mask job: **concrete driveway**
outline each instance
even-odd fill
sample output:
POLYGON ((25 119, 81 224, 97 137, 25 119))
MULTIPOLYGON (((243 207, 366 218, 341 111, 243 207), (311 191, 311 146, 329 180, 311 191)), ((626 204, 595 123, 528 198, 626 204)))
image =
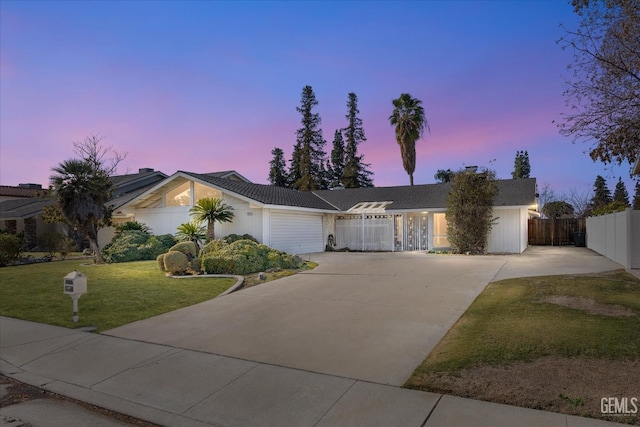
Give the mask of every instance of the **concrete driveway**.
POLYGON ((237 292, 226 296, 104 332, 114 336, 167 345, 259 362, 385 384, 401 386, 490 281, 510 277, 612 270, 622 267, 583 248, 567 248, 562 253, 537 251, 511 256, 449 256, 412 253, 320 253, 309 256, 321 265, 314 270, 237 292))

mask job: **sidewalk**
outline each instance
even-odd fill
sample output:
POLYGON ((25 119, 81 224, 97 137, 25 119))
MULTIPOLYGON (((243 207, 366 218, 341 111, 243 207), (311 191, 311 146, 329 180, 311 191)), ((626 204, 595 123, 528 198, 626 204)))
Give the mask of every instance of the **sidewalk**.
MULTIPOLYGON (((527 426, 592 427, 618 424, 583 418, 406 389, 188 350, 85 332, 4 317, 0 317, 0 373, 22 382, 94 405, 165 426, 394 426, 437 427, 471 425, 478 426, 527 426)), ((15 406, 0 409, 0 416, 5 411, 15 406)), ((55 418, 56 411, 52 408, 51 419, 55 418)))

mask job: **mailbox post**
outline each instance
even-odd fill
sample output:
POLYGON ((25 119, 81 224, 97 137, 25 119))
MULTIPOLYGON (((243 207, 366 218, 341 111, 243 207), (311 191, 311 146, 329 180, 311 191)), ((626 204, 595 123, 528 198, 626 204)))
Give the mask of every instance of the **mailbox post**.
POLYGON ((73 321, 74 323, 78 322, 79 318, 78 313, 78 300, 82 294, 87 293, 87 280, 86 276, 81 273, 75 271, 68 274, 64 277, 64 289, 63 287, 64 293, 70 295, 73 301, 73 321))

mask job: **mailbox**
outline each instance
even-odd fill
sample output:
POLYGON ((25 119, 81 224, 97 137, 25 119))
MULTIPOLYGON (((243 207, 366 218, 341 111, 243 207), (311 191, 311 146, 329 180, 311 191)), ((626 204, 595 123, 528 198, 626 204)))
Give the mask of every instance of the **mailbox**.
POLYGON ((64 277, 64 294, 76 295, 83 294, 87 292, 87 280, 86 276, 81 273, 75 271, 68 274, 64 277))

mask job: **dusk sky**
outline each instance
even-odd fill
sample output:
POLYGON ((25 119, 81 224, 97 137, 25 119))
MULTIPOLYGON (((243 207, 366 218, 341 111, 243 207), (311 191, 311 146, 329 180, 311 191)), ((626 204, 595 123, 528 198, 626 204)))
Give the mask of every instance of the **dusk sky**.
POLYGON ((529 151, 532 176, 537 178, 539 187, 548 182, 558 195, 574 189, 589 191, 597 174, 604 175, 612 192, 619 175, 625 180, 630 197, 634 193, 628 164, 608 166, 593 162, 586 153, 590 146, 559 135, 556 123, 567 109, 562 94, 572 56, 555 42, 564 34, 560 24, 576 29, 577 20, 568 1, 420 1, 402 2, 358 1, 278 2, 146 1, 1 1, 0 6, 0 184, 39 183, 47 186, 52 167, 74 156, 72 143, 93 134, 106 137, 102 143, 129 154, 117 171, 125 174, 147 166, 171 175, 179 169, 199 173, 234 169, 255 183, 267 183, 272 148, 281 147, 289 160, 300 123, 299 106, 303 85, 314 87, 328 153, 336 129, 344 127, 348 92, 356 92, 367 141, 358 148, 372 168, 375 186, 407 185, 409 181, 388 118, 393 109, 391 101, 405 91, 422 100, 431 130, 417 144, 415 184, 433 183, 436 169, 457 169, 469 164, 494 168, 499 178, 511 178, 516 150, 529 151))

